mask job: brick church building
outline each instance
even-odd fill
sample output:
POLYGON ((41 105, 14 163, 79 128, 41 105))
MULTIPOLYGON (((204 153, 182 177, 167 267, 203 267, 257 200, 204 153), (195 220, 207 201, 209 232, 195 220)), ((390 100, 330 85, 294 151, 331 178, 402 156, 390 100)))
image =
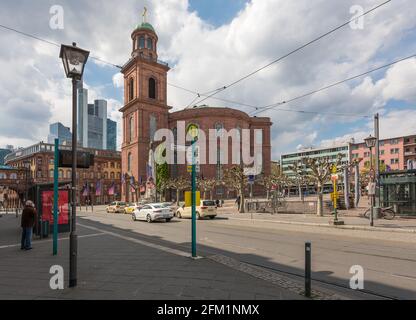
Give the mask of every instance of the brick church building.
MULTIPOLYGON (((123 178, 122 193, 122 200, 131 201, 135 198, 129 185, 131 180, 144 183, 148 177, 148 169, 149 150, 154 147, 152 143, 154 134, 159 128, 169 128, 175 133, 177 121, 184 121, 186 127, 190 124, 197 125, 199 130, 204 130, 208 138, 208 129, 215 129, 222 128, 226 130, 237 129, 262 129, 262 175, 270 175, 271 165, 271 152, 270 129, 272 124, 269 117, 251 117, 247 114, 238 110, 224 107, 220 108, 205 106, 201 106, 170 113, 171 107, 167 105, 167 74, 170 68, 167 64, 158 60, 157 47, 158 37, 152 25, 146 22, 138 24, 131 35, 132 43, 132 50, 131 57, 123 67, 121 71, 124 76, 124 106, 119 110, 123 115, 123 136, 121 157, 123 178)), ((199 174, 206 178, 215 178, 220 180, 224 169, 230 165, 201 164, 199 174)), ((188 175, 186 165, 169 165, 169 171, 170 177, 184 176, 188 175)), ((225 186, 219 186, 215 192, 217 198, 225 197, 225 186)), ((233 149, 229 146, 229 160, 233 149)))

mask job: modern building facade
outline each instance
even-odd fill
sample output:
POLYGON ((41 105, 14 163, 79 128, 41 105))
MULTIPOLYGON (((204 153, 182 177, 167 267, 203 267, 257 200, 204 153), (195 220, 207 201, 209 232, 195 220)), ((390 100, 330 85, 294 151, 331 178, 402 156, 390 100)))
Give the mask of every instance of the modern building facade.
POLYGON ((107 150, 111 150, 116 151, 117 149, 117 123, 114 121, 110 119, 107 119, 107 150))
POLYGON ((4 165, 4 160, 6 156, 7 155, 13 151, 13 149, 9 148, 0 148, 0 165, 4 165))
MULTIPOLYGON (((121 157, 120 152, 106 150, 86 148, 79 148, 78 151, 86 151, 94 154, 94 166, 87 169, 77 169, 77 189, 81 192, 77 195, 82 203, 85 197, 82 193, 84 186, 88 185, 89 194, 95 203, 104 203, 119 198, 121 187, 121 157), (99 196, 96 191, 98 185, 101 188, 99 196), (109 191, 113 187, 114 193, 109 191)), ((6 156, 5 162, 9 166, 16 168, 29 167, 29 177, 36 184, 53 183, 54 153, 54 145, 41 142, 32 146, 15 151, 6 156)), ((59 168, 59 182, 71 182, 71 168, 59 168)), ((59 150, 71 150, 71 146, 60 146, 59 150)))
POLYGON ((300 150, 297 152, 285 154, 281 155, 281 166, 283 174, 289 177, 293 176, 294 172, 290 168, 296 163, 300 162, 304 158, 329 158, 331 162, 336 162, 339 155, 341 154, 341 164, 345 164, 350 162, 350 148, 351 144, 345 144, 326 148, 313 148, 300 150))
POLYGON ((55 123, 51 124, 50 124, 49 128, 48 143, 53 144, 54 144, 54 141, 57 137, 59 140, 59 144, 63 145, 67 145, 71 144, 72 140, 72 134, 69 127, 65 127, 62 123, 58 122, 55 123))
MULTIPOLYGON (((336 158, 338 153, 342 153, 342 161, 345 163, 360 159, 359 166, 360 171, 367 170, 370 168, 370 151, 364 142, 355 143, 355 141, 332 148, 319 148, 307 150, 303 150, 294 153, 284 154, 281 156, 282 172, 289 176, 293 175, 290 169, 290 165, 301 160, 304 157, 328 157, 332 159, 336 158)), ((379 157, 380 159, 380 167, 381 171, 399 171, 416 169, 416 134, 410 136, 406 136, 383 139, 379 141, 380 151, 379 157)), ((375 147, 372 151, 373 165, 375 160, 375 147)))
MULTIPOLYGON (((271 123, 269 118, 255 117, 250 117, 246 113, 228 108, 214 108, 206 106, 169 113, 170 108, 167 104, 167 73, 170 67, 165 63, 158 60, 157 49, 158 37, 150 23, 140 23, 131 34, 132 44, 131 58, 123 67, 121 71, 124 76, 124 106, 120 109, 122 113, 123 129, 122 152, 122 172, 138 181, 145 181, 148 176, 148 167, 149 151, 152 146, 153 136, 157 129, 164 128, 169 128, 174 132, 179 121, 183 121, 186 128, 193 124, 200 130, 216 129, 220 127, 226 130, 235 129, 251 129, 252 134, 256 128, 262 130, 262 153, 263 157, 262 174, 270 174, 271 151, 270 134, 271 123)), ((200 174, 207 178, 221 179, 224 166, 216 164, 200 164, 200 174)), ((188 175, 186 165, 171 165, 169 169, 171 176, 188 175)), ((123 187, 123 199, 130 200, 130 189, 126 183, 123 187)), ((217 192, 224 193, 224 189, 219 188, 217 192)), ((206 137, 210 136, 206 131, 206 137)), ((229 147, 229 152, 233 149, 229 147)))
POLYGON ((107 100, 95 100, 93 104, 88 104, 88 141, 87 148, 103 149, 107 149, 107 100))

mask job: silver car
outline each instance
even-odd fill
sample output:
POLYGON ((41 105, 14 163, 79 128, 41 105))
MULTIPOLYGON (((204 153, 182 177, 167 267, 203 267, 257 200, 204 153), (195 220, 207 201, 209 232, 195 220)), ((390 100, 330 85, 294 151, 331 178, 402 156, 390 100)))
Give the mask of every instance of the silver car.
POLYGON ((132 217, 133 221, 140 220, 146 221, 150 223, 150 222, 164 220, 168 223, 173 218, 173 214, 170 210, 170 209, 166 207, 159 203, 150 203, 152 204, 147 204, 143 206, 143 207, 139 209, 135 209, 132 214, 132 217))

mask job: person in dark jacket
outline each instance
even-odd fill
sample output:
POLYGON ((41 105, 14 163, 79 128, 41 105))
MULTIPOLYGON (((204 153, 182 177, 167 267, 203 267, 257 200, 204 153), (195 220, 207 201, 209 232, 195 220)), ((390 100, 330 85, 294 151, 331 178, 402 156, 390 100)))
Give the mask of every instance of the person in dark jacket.
POLYGON ((32 248, 32 236, 33 228, 35 224, 37 215, 34 203, 30 200, 26 201, 25 206, 22 212, 21 224, 22 230, 21 246, 21 250, 31 250, 32 248))

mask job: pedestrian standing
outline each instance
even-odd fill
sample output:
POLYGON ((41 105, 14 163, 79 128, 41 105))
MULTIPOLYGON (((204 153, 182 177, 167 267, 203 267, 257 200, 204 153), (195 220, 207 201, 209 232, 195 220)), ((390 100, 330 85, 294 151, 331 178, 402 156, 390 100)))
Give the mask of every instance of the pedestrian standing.
POLYGON ((32 238, 33 228, 35 224, 37 215, 34 203, 30 200, 26 201, 25 206, 22 212, 21 224, 22 230, 21 246, 21 250, 31 250, 32 248, 32 238))

